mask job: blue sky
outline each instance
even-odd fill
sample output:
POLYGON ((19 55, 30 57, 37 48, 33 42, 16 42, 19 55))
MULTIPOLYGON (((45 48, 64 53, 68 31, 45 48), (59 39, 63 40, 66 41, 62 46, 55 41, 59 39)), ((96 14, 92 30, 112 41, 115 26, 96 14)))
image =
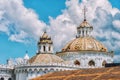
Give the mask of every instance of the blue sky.
MULTIPOLYGON (((0 63, 5 63, 6 59, 13 58, 22 57, 24 56, 26 51, 28 51, 28 54, 31 56, 35 55, 35 54, 37 50, 37 40, 34 40, 33 37, 28 37, 31 38, 32 38, 30 42, 26 43, 27 42, 21 42, 13 40, 11 40, 10 35, 13 35, 11 34, 7 33, 3 31, 0 31, 0 40, 1 38, 0 42, 1 46, 0 44, 0 63)), ((47 25, 51 24, 50 21, 49 16, 53 17, 52 18, 52 19, 56 19, 56 17, 57 17, 62 14, 63 14, 63 10, 65 10, 69 7, 66 7, 66 3, 65 5, 66 0, 23 0, 23 6, 27 9, 31 9, 33 12, 34 13, 37 15, 39 20, 44 22, 47 25)), ((109 1, 114 9, 115 8, 116 8, 120 10, 120 0, 109 0, 109 1)), ((7 16, 8 17, 4 19, 10 18, 8 19, 11 20, 14 18, 7 16)), ((1 19, 0 21, 0 25, 2 23, 1 19)), ((119 52, 120 51, 115 51, 118 52, 117 54, 119 54, 119 52)), ((16 25, 17 25, 17 21, 15 24, 16 25)), ((14 25, 14 21, 12 22, 14 25)), ((28 30, 24 30, 22 31, 26 31, 28 30)), ((12 14, 15 15, 17 14, 12 14)), ((118 31, 120 31, 119 29, 118 31)), ((18 22, 19 24, 19 21, 18 22)))
POLYGON ((57 15, 61 14, 61 10, 62 10, 66 8, 65 3, 66 0, 53 0, 49 2, 47 1, 49 0, 41 0, 43 1, 37 0, 31 0, 27 1, 29 0, 24 0, 24 4, 27 8, 31 8, 35 10, 34 11, 38 14, 40 19, 46 22, 48 22, 49 18, 48 20, 48 17, 51 16, 55 18, 57 15))

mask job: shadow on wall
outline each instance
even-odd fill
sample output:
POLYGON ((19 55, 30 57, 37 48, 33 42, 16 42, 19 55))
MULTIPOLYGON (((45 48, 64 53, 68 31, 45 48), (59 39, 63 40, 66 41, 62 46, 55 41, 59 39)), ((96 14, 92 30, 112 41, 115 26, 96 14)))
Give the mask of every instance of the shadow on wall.
MULTIPOLYGON (((0 79, 1 80, 5 80, 2 76, 0 79)), ((8 80, 12 80, 10 77, 8 80)))
POLYGON ((120 66, 120 63, 108 63, 110 64, 105 64, 105 67, 111 67, 120 66))

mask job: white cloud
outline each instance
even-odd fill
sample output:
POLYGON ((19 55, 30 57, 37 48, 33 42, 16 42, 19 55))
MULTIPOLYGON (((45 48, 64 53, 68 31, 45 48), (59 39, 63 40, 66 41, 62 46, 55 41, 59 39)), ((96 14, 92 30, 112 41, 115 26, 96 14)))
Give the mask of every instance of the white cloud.
POLYGON ((58 16, 55 20, 51 18, 50 19, 50 27, 48 32, 50 33, 53 39, 55 48, 56 50, 60 50, 65 44, 67 41, 72 39, 75 35, 74 33, 76 32, 76 28, 75 25, 70 21, 72 20, 68 20, 70 19, 64 16, 66 15, 62 15, 58 16))
POLYGON ((111 13, 114 17, 115 15, 115 14, 119 12, 120 13, 119 9, 115 8, 113 8, 112 10, 111 8, 111 13))
POLYGON ((113 26, 118 29, 120 29, 120 20, 114 20, 113 22, 113 26))
POLYGON ((28 35, 24 32, 22 31, 18 34, 14 34, 9 37, 9 38, 11 41, 24 42, 28 42, 25 38, 29 36, 30 35, 28 35))
POLYGON ((9 39, 13 41, 21 42, 25 42, 26 37, 35 38, 33 39, 38 39, 38 36, 40 36, 43 30, 46 26, 47 25, 43 22, 39 20, 37 15, 32 9, 28 9, 23 6, 23 1, 21 0, 0 0, 0 6, 1 4, 0 9, 0 31, 4 32, 8 34, 10 38, 9 39), (26 34, 28 36, 23 35, 26 34), (24 34, 23 33, 24 31, 24 34))

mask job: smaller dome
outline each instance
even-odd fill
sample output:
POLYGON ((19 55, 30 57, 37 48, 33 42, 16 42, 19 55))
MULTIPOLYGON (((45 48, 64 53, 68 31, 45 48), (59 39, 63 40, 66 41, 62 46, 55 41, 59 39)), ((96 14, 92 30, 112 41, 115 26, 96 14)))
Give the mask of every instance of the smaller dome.
POLYGON ((45 32, 44 32, 42 36, 41 36, 39 41, 38 44, 43 43, 43 44, 47 43, 52 44, 53 43, 50 36, 45 32))
POLYGON ((80 25, 78 28, 89 27, 91 27, 92 29, 92 27, 85 19, 80 25))
POLYGON ((64 60, 57 56, 52 54, 39 54, 37 55, 32 57, 29 61, 29 63, 34 64, 42 64, 55 63, 60 63, 64 61, 64 60))

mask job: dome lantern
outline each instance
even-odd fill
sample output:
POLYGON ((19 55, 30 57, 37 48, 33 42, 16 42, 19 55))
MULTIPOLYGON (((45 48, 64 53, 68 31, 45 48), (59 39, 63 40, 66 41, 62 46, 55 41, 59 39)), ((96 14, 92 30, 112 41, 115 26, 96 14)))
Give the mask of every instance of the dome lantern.
POLYGON ((93 27, 87 22, 86 17, 86 8, 85 5, 83 11, 84 9, 84 21, 79 25, 81 26, 77 27, 77 37, 86 37, 91 36, 91 33, 93 29, 93 27))

